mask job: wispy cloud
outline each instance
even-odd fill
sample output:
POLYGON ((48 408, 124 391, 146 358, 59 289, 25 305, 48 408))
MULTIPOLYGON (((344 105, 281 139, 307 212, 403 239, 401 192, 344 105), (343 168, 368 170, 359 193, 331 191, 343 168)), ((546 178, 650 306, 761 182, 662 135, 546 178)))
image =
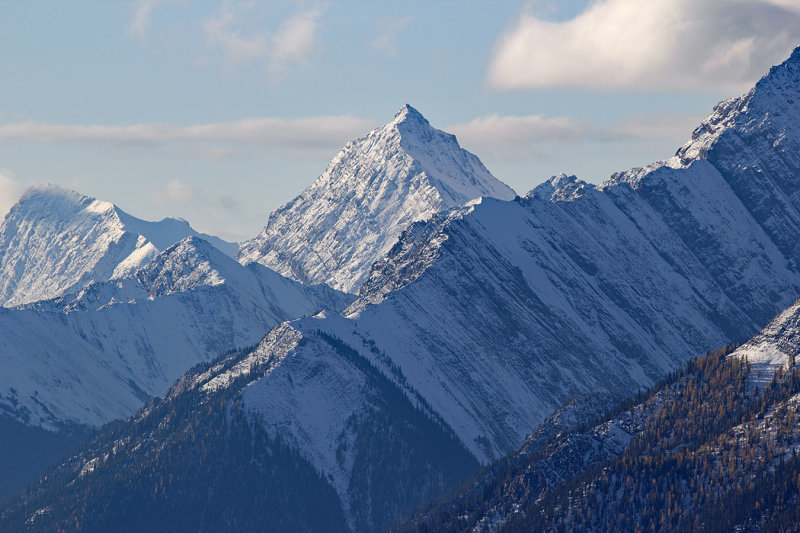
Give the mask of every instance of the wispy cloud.
POLYGON ((708 114, 704 112, 665 112, 638 114, 626 118, 609 127, 598 130, 594 133, 597 139, 603 141, 665 141, 674 140, 679 142, 684 140, 688 141, 693 131, 708 114))
POLYGON ((414 17, 409 16, 400 18, 394 17, 383 17, 378 20, 378 33, 376 37, 370 44, 373 49, 390 56, 398 55, 399 49, 398 40, 400 34, 405 27, 413 21, 414 17))
POLYGON ((722 90, 741 89, 753 83, 762 73, 763 65, 776 64, 786 57, 797 43, 797 29, 800 25, 800 3, 794 0, 658 0, 599 0, 590 3, 584 11, 570 20, 554 22, 533 14, 529 8, 523 11, 517 23, 501 36, 495 48, 486 76, 490 86, 499 89, 530 89, 569 87, 593 90, 640 89, 655 90, 722 90))
POLYGON ((229 145, 258 145, 279 150, 283 153, 304 153, 310 151, 327 151, 339 148, 347 141, 364 133, 375 126, 373 121, 346 115, 342 116, 323 116, 303 118, 250 118, 235 121, 190 125, 185 126, 165 123, 144 123, 120 126, 110 125, 76 125, 23 122, 0 124, 0 143, 19 141, 41 143, 80 142, 138 146, 152 144, 177 143, 202 146, 210 159, 233 155, 229 145))
POLYGON ((10 209, 20 198, 26 187, 22 184, 14 179, 12 174, 8 171, 0 169, 0 222, 10 209))
POLYGON ((503 160, 514 160, 527 159, 539 156, 549 147, 558 146, 562 147, 571 146, 577 147, 582 143, 634 143, 660 141, 674 141, 676 149, 682 141, 689 138, 693 130, 704 117, 703 113, 664 113, 642 114, 628 117, 608 127, 598 127, 567 117, 547 117, 540 115, 516 116, 503 116, 495 114, 476 118, 469 122, 450 126, 448 130, 456 134, 461 144, 480 155, 484 155, 503 160))
POLYGON ((250 213, 232 196, 208 194, 205 190, 186 180, 174 179, 165 182, 151 191, 150 200, 154 205, 168 209, 170 213, 181 212, 202 213, 204 217, 212 221, 213 228, 203 228, 226 239, 237 241, 249 237, 248 233, 242 230, 242 223, 254 226, 260 222, 263 213, 258 212, 250 213))
POLYGON ((151 198, 154 203, 161 205, 189 204, 202 207, 215 218, 227 217, 241 211, 241 207, 237 201, 231 197, 225 196, 210 196, 186 180, 175 179, 166 182, 152 192, 151 198))
MULTIPOLYGON (((345 115, 299 118, 253 118, 234 121, 191 125, 180 125, 164 123, 144 123, 128 125, 75 125, 23 122, 0 124, 0 144, 14 142, 49 143, 92 143, 117 147, 158 147, 167 149, 169 155, 217 161, 237 156, 249 147, 255 146, 286 155, 304 157, 309 154, 327 154, 340 148, 349 140, 360 136, 377 125, 371 120, 345 115)), ((536 153, 536 147, 556 144, 567 145, 588 141, 607 142, 626 142, 687 139, 704 115, 700 113, 664 113, 630 116, 608 127, 596 127, 587 122, 567 117, 549 117, 539 114, 519 116, 492 114, 475 118, 467 122, 455 124, 444 129, 457 135, 463 144, 479 154, 510 159, 526 158, 536 153)))
POLYGON ((265 32, 247 35, 243 35, 239 26, 244 16, 240 12, 241 10, 235 2, 226 1, 221 4, 218 14, 207 20, 204 25, 206 42, 209 46, 221 48, 228 59, 234 63, 242 63, 254 59, 268 56, 270 51, 269 34, 265 32))
POLYGON ((478 152, 505 158, 524 158, 530 151, 532 145, 553 142, 573 142, 587 138, 592 132, 591 126, 567 117, 547 117, 540 115, 514 116, 504 116, 494 114, 476 118, 469 122, 450 126, 448 130, 454 133, 464 145, 478 152))
POLYGON ((313 52, 315 44, 315 37, 319 24, 319 19, 322 14, 322 10, 319 6, 311 9, 297 13, 282 23, 278 30, 272 38, 272 60, 280 64, 291 61, 302 62, 313 52))
POLYGON ((269 71, 274 75, 282 73, 291 63, 306 63, 316 46, 316 35, 323 9, 319 6, 304 9, 293 14, 281 22, 277 29, 271 30, 250 23, 251 16, 257 5, 251 2, 240 2, 233 0, 223 0, 216 15, 205 21, 204 28, 206 44, 213 48, 219 48, 230 62, 235 65, 257 60, 265 61, 269 71))
POLYGON ((180 2, 182 0, 135 0, 131 3, 132 15, 128 29, 132 33, 140 36, 146 34, 151 24, 153 11, 161 5, 180 2))
POLYGON ((180 203, 191 203, 196 201, 199 195, 198 190, 190 182, 183 180, 169 180, 152 192, 152 200, 157 203, 163 204, 180 203))

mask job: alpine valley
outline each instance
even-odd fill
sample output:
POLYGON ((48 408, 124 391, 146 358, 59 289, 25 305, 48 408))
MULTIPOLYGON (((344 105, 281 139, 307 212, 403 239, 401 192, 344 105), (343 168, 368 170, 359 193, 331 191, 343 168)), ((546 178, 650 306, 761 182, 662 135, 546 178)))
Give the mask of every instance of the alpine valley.
MULTIPOLYGON (((49 462, 88 432, 82 443, 45 474, 0 507, 1 530, 229 531, 532 530, 676 530, 777 528, 797 523, 798 421, 797 333, 800 281, 800 48, 743 96, 721 102, 672 159, 613 175, 600 186, 559 174, 520 197, 489 173, 480 161, 406 104, 388 124, 347 145, 309 189, 270 215, 263 232, 234 251, 229 243, 197 233, 182 221, 142 222, 111 204, 51 187, 32 190, 8 214, 0 230, 0 331, 0 403, 5 433, 19 435, 1 461, 16 466, 40 439, 61 439, 49 462), (784 495, 767 502, 768 491, 784 495)), ((36 465, 3 488, 7 494, 20 489, 46 465, 36 465)))

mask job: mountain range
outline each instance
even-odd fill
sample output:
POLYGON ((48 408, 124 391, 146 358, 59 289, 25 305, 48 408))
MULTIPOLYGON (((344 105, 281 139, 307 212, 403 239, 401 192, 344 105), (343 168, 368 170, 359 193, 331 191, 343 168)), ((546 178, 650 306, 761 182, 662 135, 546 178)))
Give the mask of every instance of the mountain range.
MULTIPOLYGON (((157 252, 153 241, 163 246, 165 241, 145 239, 108 222, 117 220, 118 209, 108 204, 99 220, 91 213, 87 216, 85 207, 105 203, 51 187, 28 192, 6 218, 0 242, 12 242, 16 239, 8 235, 14 228, 29 228, 25 242, 33 250, 26 254, 16 248, 2 257, 16 256, 32 270, 57 269, 52 278, 76 290, 50 299, 0 308, 0 358, 3 370, 0 374, 0 419, 10 434, 41 428, 38 437, 49 451, 36 451, 36 460, 29 455, 30 446, 24 440, 5 450, 0 465, 0 495, 18 489, 38 474, 43 456, 55 462, 76 434, 118 418, 132 416, 152 395, 160 395, 190 367, 229 351, 256 344, 266 331, 282 321, 326 309, 343 309, 353 299, 326 286, 303 286, 257 264, 244 267, 207 240, 195 235, 167 234, 180 240, 157 252), (88 233, 96 239, 84 257, 55 260, 70 239, 75 239, 91 223, 88 233), (114 267, 113 279, 105 279, 119 257, 115 240, 139 242, 140 246, 114 267), (95 275, 100 279, 82 285, 79 281, 95 275), (27 463, 34 465, 30 471, 19 467, 27 463), (42 222, 42 209, 50 222, 42 222)), ((12 299, 21 303, 53 288, 39 285, 21 269, 20 279, 30 285, 32 293, 23 291, 21 282, 12 299)), ((126 227, 160 227, 158 223, 131 224, 126 227)))
MULTIPOLYGON (((668 390, 677 409, 701 409, 681 395, 683 390, 713 390, 692 364, 640 403, 585 429, 618 399, 649 388, 699 354, 758 335, 735 354, 759 364, 727 367, 726 353, 701 359, 718 375, 740 385, 736 414, 757 417, 752 397, 792 406, 793 378, 768 386, 776 368, 793 360, 795 300, 800 294, 800 253, 796 237, 800 218, 800 48, 741 97, 721 102, 671 159, 618 174, 597 187, 565 174, 554 177, 518 198, 452 137, 435 129, 414 109, 405 105, 389 124, 346 146, 317 181, 292 202, 272 213, 262 234, 240 246, 235 261, 194 234, 163 250, 129 226, 139 245, 126 255, 105 243, 121 241, 118 227, 83 225, 97 201, 59 191, 54 205, 70 204, 43 233, 58 236, 41 241, 21 206, 14 207, 3 225, 3 265, 29 264, 69 275, 51 287, 25 286, 26 265, 0 318, 1 328, 13 332, 0 352, 11 373, 0 384, 1 404, 19 423, 54 428, 60 420, 94 425, 129 415, 150 396, 160 396, 129 420, 108 425, 23 497, 9 502, 1 520, 40 529, 88 524, 90 530, 121 523, 139 530, 157 515, 164 529, 258 529, 260 504, 280 515, 274 530, 320 528, 365 531, 384 530, 427 501, 457 486, 479 467, 513 453, 537 458, 559 433, 578 431, 584 444, 601 433, 611 438, 558 478, 567 480, 604 461, 623 459, 630 444, 660 416, 652 403, 668 390), (64 245, 86 236, 92 258, 66 270, 58 260, 64 245), (214 494, 247 494, 221 505, 214 494), (304 487, 320 501, 318 509, 303 493, 304 487), (757 397, 753 387, 774 391, 757 397)), ((468 512, 489 528, 504 525, 511 510, 537 501, 504 495, 468 512)), ((580 527, 608 526, 590 516, 580 527)), ((725 417, 714 438, 731 429, 725 417)), ((512 484, 529 496, 526 479, 512 484)), ((713 409, 727 399, 708 396, 713 409)), ((647 442, 663 445, 660 434, 647 442)))

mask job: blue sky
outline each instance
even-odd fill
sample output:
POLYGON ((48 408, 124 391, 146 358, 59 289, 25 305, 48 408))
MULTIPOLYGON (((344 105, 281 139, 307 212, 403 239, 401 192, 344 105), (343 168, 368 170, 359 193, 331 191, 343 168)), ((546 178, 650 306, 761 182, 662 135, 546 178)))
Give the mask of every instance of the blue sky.
POLYGON ((404 102, 414 105, 436 126, 456 133, 463 146, 478 154, 493 173, 522 193, 561 170, 598 183, 615 171, 669 157, 718 99, 740 94, 800 42, 800 3, 795 0, 632 0, 380 2, 348 1, 143 0, 120 2, 86 1, 0 2, 0 209, 3 213, 28 184, 51 182, 105 199, 142 218, 185 217, 198 229, 238 240, 254 236, 272 210, 311 183, 344 143, 387 121, 404 102))

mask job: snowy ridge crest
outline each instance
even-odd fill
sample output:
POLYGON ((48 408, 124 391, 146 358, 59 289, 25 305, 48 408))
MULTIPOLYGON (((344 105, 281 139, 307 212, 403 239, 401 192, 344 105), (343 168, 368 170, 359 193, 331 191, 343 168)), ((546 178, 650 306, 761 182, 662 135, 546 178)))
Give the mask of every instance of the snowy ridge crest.
POLYGON ((526 198, 542 198, 551 202, 562 201, 572 201, 582 196, 587 188, 591 188, 591 185, 573 175, 569 176, 563 173, 560 173, 536 187, 527 193, 526 198))
POLYGON ((344 311, 343 315, 353 319, 368 305, 379 304, 390 294, 406 287, 420 277, 440 257, 442 245, 448 240, 447 228, 454 222, 472 214, 475 205, 479 205, 480 200, 469 205, 453 208, 448 212, 435 215, 429 220, 415 223, 405 230, 398 241, 385 257, 374 263, 368 276, 361 287, 358 299, 344 311))
POLYGON ((228 262, 236 264, 233 260, 223 254, 207 242, 197 237, 189 236, 173 245, 136 272, 135 277, 150 293, 150 297, 162 296, 194 289, 200 286, 216 286, 225 282, 225 277, 218 269, 220 265, 228 262))
POLYGON ((308 287, 284 278, 260 265, 244 267, 198 237, 188 237, 160 254, 129 278, 90 283, 76 293, 15 308, 0 308, 0 362, 4 372, 0 373, 0 409, 26 424, 52 429, 67 421, 94 426, 133 414, 151 396, 162 395, 169 385, 192 366, 230 351, 254 345, 277 323, 329 309, 339 312, 353 299, 326 286, 308 287))
POLYGON ((786 61, 774 67, 750 90, 742 96, 725 99, 717 104, 710 115, 694 130, 688 142, 678 150, 673 158, 612 175, 600 188, 605 188, 618 183, 626 183, 637 189, 646 177, 662 167, 685 168, 699 160, 710 159, 715 166, 726 165, 734 158, 745 172, 750 167, 764 166, 766 171, 795 171, 800 170, 800 113, 797 103, 800 98, 800 47, 797 47, 786 61), (759 160, 764 155, 766 160, 759 160))

